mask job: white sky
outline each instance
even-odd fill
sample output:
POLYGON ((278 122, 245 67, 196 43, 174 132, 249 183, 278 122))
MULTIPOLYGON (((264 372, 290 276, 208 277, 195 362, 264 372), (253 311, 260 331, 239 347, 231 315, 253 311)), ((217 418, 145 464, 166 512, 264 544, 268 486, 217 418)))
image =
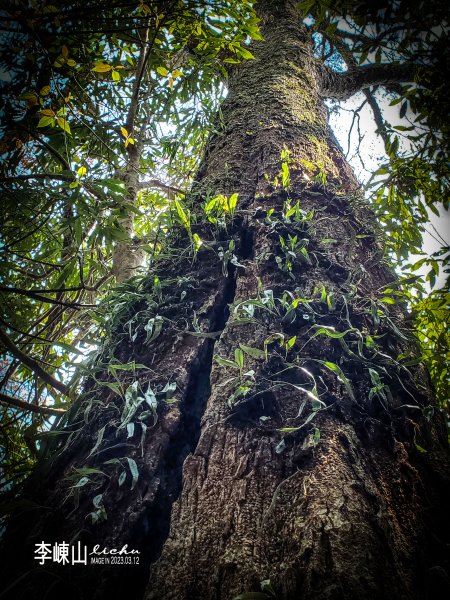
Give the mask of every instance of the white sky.
MULTIPOLYGON (((360 112, 360 132, 364 137, 361 147, 361 155, 366 171, 363 167, 360 159, 355 154, 358 132, 355 122, 352 134, 350 149, 347 158, 352 166, 359 180, 364 183, 368 180, 371 174, 384 163, 387 159, 381 137, 375 134, 372 109, 366 104, 360 112)), ((429 210, 430 224, 425 228, 423 251, 430 254, 440 249, 444 242, 438 237, 441 236, 445 241, 450 246, 450 212, 440 208, 440 218, 429 210)), ((330 115, 330 123, 336 136, 344 151, 348 151, 348 133, 352 123, 353 113, 348 111, 358 108, 365 98, 363 94, 359 93, 341 105, 346 109, 330 115)), ((399 112, 400 104, 389 106, 387 101, 383 101, 382 105, 384 118, 392 125, 400 124, 399 112)), ((445 274, 440 274, 436 281, 435 289, 445 284, 445 274)), ((424 275, 428 272, 429 267, 425 266, 422 270, 416 272, 424 275)), ((410 261, 419 260, 420 256, 410 256, 410 261)))

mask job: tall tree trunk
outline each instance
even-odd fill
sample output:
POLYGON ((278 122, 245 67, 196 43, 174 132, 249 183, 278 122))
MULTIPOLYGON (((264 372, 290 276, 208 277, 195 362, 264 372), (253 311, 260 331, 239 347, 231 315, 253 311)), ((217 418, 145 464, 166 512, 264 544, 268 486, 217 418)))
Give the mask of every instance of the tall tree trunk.
MULTIPOLYGON (((69 593, 82 598, 118 598, 230 600, 243 592, 268 592, 267 579, 280 599, 408 599, 443 598, 448 590, 448 558, 445 554, 448 529, 448 454, 444 423, 435 409, 426 374, 420 365, 402 369, 395 358, 413 343, 404 339, 404 307, 382 305, 383 286, 395 278, 383 263, 383 253, 372 214, 358 192, 358 186, 328 128, 310 38, 294 8, 274 9, 261 3, 263 41, 253 44, 255 59, 238 66, 230 77, 229 94, 223 106, 224 130, 210 139, 191 200, 197 205, 212 194, 240 194, 234 220, 221 229, 209 224, 191 225, 204 242, 195 259, 188 252, 190 237, 181 230, 173 240, 179 258, 159 265, 136 300, 115 317, 117 337, 103 354, 123 363, 134 360, 149 367, 126 373, 128 385, 138 379, 144 392, 149 384, 159 400, 157 419, 136 410, 134 431, 128 438, 122 400, 111 391, 98 392, 91 381, 83 399, 73 410, 66 430, 74 434, 56 456, 37 470, 25 493, 44 508, 13 517, 7 533, 9 597, 51 587, 49 597, 69 593), (141 551, 141 567, 37 568, 17 582, 37 543, 72 539, 119 548, 126 544, 141 551), (85 466, 103 471, 74 493, 65 478, 85 466), (94 510, 92 499, 100 494, 108 519, 92 525, 85 516, 94 510), (176 383, 175 403, 163 402, 167 383, 176 383), (140 473, 135 486, 125 457, 134 459, 140 473), (122 486, 117 482, 125 464, 127 476, 122 486), (287 218, 286 212, 299 201, 299 209, 287 218)), ((106 371, 96 378, 114 383, 106 371)))

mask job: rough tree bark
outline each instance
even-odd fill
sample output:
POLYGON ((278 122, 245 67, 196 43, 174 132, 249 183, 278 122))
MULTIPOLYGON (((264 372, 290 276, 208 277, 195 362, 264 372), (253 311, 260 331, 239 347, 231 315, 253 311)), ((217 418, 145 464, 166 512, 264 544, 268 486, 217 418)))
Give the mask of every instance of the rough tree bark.
MULTIPOLYGON (((294 8, 271 8, 261 3, 263 37, 252 49, 256 58, 236 67, 230 77, 228 97, 222 106, 224 129, 211 137, 190 201, 197 205, 210 195, 239 193, 239 203, 232 222, 222 229, 202 223, 191 227, 205 242, 193 260, 189 237, 182 227, 172 240, 176 258, 159 263, 157 274, 150 275, 141 299, 123 309, 106 357, 145 364, 150 370, 138 369, 131 379, 160 392, 168 382, 176 382, 175 403, 165 403, 160 393, 157 422, 151 415, 142 445, 138 424, 131 439, 121 424, 123 401, 107 389, 99 391, 91 380, 83 398, 68 417, 68 433, 52 460, 39 466, 23 495, 42 507, 17 513, 4 536, 8 557, 6 574, 10 587, 6 597, 61 596, 84 598, 118 598, 230 600, 244 591, 263 594, 260 581, 270 579, 278 599, 407 599, 444 598, 448 590, 448 477, 448 452, 445 427, 434 407, 427 375, 420 365, 402 370, 392 358, 413 342, 403 339, 405 308, 393 307, 387 320, 377 310, 381 289, 395 277, 384 264, 373 217, 358 191, 358 186, 328 127, 321 76, 312 55, 311 39, 294 8), (141 567, 43 568, 32 564, 34 542, 72 540, 118 548, 126 544, 141 551, 141 567), (213 354, 232 361, 239 344, 262 350, 264 340, 273 334, 296 339, 292 348, 283 351, 274 335, 268 360, 245 353, 241 379, 250 390, 234 397, 236 369, 213 360, 213 354), (74 494, 65 478, 75 469, 88 466, 105 472, 74 494), (247 304, 247 320, 242 319, 245 301, 272 296, 279 300, 286 291, 303 300, 290 312, 277 300, 275 305, 247 304), (130 472, 121 488, 117 480, 122 467, 106 460, 134 458, 140 475, 132 490, 130 472), (279 428, 300 426, 311 412, 312 376, 316 382, 322 410, 299 430, 282 433, 279 428), (102 492, 107 519, 92 526, 85 516, 93 510, 92 498, 102 492), (142 325, 157 317, 164 319, 162 333, 148 344, 142 325), (288 149, 290 183, 273 185, 281 167, 280 152, 288 149), (391 393, 372 397, 370 367, 378 372, 391 393), (348 331, 346 343, 317 333, 312 324, 348 331), (290 236, 302 240, 307 253, 296 248, 293 256, 283 250, 280 240, 290 236), (358 348, 358 338, 369 335, 378 341, 378 353, 366 346, 358 348), (319 361, 337 364, 349 379, 347 385, 319 361), (297 219, 283 219, 289 197, 290 206, 301 203, 297 219), (226 263, 217 256, 225 254, 232 239, 237 260, 226 263), (320 182, 313 178, 320 164, 327 177, 320 182), (133 340, 123 329, 124 323, 138 333, 133 340), (95 445, 104 426, 102 442, 95 445)), ((112 382, 106 372, 97 378, 112 382)))

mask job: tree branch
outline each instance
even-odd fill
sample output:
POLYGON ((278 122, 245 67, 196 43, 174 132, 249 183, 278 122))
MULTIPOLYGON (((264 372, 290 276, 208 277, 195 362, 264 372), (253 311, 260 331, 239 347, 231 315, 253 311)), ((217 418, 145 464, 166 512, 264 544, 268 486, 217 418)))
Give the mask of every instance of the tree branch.
POLYGON ((41 406, 29 403, 23 400, 13 397, 7 395, 1 392, 0 393, 0 404, 4 405, 8 407, 12 407, 41 414, 54 415, 63 415, 66 411, 65 409, 61 409, 45 406, 41 406))
POLYGON ((154 39, 156 38, 157 32, 155 34, 153 39, 150 43, 148 42, 149 34, 149 26, 148 24, 144 31, 144 38, 141 42, 140 54, 139 54, 135 77, 131 94, 131 99, 126 120, 125 127, 129 135, 133 134, 134 125, 139 105, 139 95, 141 82, 152 47, 154 39))
POLYGON ((49 151, 60 163, 66 170, 70 171, 70 166, 67 160, 54 148, 39 136, 37 132, 30 130, 19 122, 17 122, 16 125, 17 127, 28 134, 36 141, 49 151))
POLYGON ((41 367, 38 362, 20 350, 8 336, 0 329, 0 342, 2 342, 5 348, 16 358, 28 367, 46 383, 55 389, 67 396, 71 396, 69 389, 66 385, 55 378, 41 367))
POLYGON ((377 102, 370 90, 364 90, 364 93, 373 113, 375 122, 377 127, 377 131, 384 141, 385 145, 389 142, 389 136, 387 132, 386 125, 380 108, 377 102))
MULTIPOLYGON (((97 306, 94 304, 82 304, 78 302, 67 302, 60 300, 48 298, 32 291, 25 290, 18 288, 9 288, 4 286, 0 286, 0 292, 7 293, 12 293, 25 296, 30 298, 44 303, 61 305, 62 306, 72 308, 78 310, 82 308, 94 308, 97 306)), ((50 293, 54 292, 54 290, 46 290, 45 293, 50 293)), ((81 289, 86 289, 84 288, 78 288, 81 289)))
POLYGON ((321 67, 321 87, 321 96, 339 100, 344 100, 349 98, 356 93, 369 87, 378 85, 388 87, 398 86, 399 83, 413 82, 417 67, 415 63, 410 63, 396 64, 373 64, 351 68, 347 73, 337 73, 327 67, 321 67))
POLYGON ((150 189, 154 188, 159 189, 167 193, 169 197, 173 198, 174 195, 179 194, 185 193, 180 189, 167 184, 157 179, 152 179, 145 181, 139 182, 138 187, 139 190, 146 189, 150 189))
POLYGON ((21 294, 21 295, 49 293, 58 293, 79 291, 83 290, 90 291, 97 291, 98 287, 105 281, 105 275, 93 286, 83 285, 79 286, 60 288, 54 288, 50 289, 46 288, 34 288, 27 290, 21 288, 0 286, 0 292, 13 293, 21 294))
POLYGON ((27 174, 5 177, 0 179, 0 183, 9 183, 28 180, 51 179, 61 181, 71 182, 75 181, 75 177, 68 175, 53 173, 42 173, 36 174, 30 173, 32 174, 27 174))

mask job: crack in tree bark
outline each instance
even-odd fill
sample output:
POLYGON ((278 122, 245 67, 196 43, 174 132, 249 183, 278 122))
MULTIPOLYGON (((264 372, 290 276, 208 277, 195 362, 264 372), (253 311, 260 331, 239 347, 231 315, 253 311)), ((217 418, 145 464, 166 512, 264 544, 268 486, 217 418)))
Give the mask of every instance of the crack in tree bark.
MULTIPOLYGON (((180 497, 183 485, 183 465, 187 457, 195 452, 201 430, 201 421, 211 390, 210 378, 216 339, 206 338, 200 348, 192 366, 184 398, 180 404, 181 418, 160 470, 164 478, 152 506, 144 514, 135 526, 131 538, 147 544, 147 548, 142 547, 142 575, 136 589, 135 597, 142 597, 148 580, 148 572, 152 565, 159 557, 170 530, 172 504, 180 497)), ((209 332, 221 331, 225 329, 230 314, 228 306, 233 302, 235 298, 237 271, 232 265, 221 291, 217 295, 209 320, 209 332)))
MULTIPOLYGON (((214 350, 218 339, 206 338, 200 349, 192 367, 185 395, 180 407, 181 417, 179 426, 165 459, 163 469, 169 476, 160 491, 152 507, 144 516, 148 523, 153 523, 156 531, 147 530, 146 538, 152 540, 152 546, 146 557, 148 568, 158 560, 165 542, 169 535, 172 505, 178 500, 183 488, 183 466, 187 457, 194 454, 201 434, 201 421, 211 393, 211 374, 213 363, 214 350)), ((212 308, 209 323, 209 332, 224 331, 230 316, 229 306, 233 303, 236 294, 238 270, 235 266, 228 264, 228 274, 212 308)), ((254 243, 253 232, 245 223, 241 227, 239 248, 237 252, 239 260, 246 260, 252 256, 254 243)))

